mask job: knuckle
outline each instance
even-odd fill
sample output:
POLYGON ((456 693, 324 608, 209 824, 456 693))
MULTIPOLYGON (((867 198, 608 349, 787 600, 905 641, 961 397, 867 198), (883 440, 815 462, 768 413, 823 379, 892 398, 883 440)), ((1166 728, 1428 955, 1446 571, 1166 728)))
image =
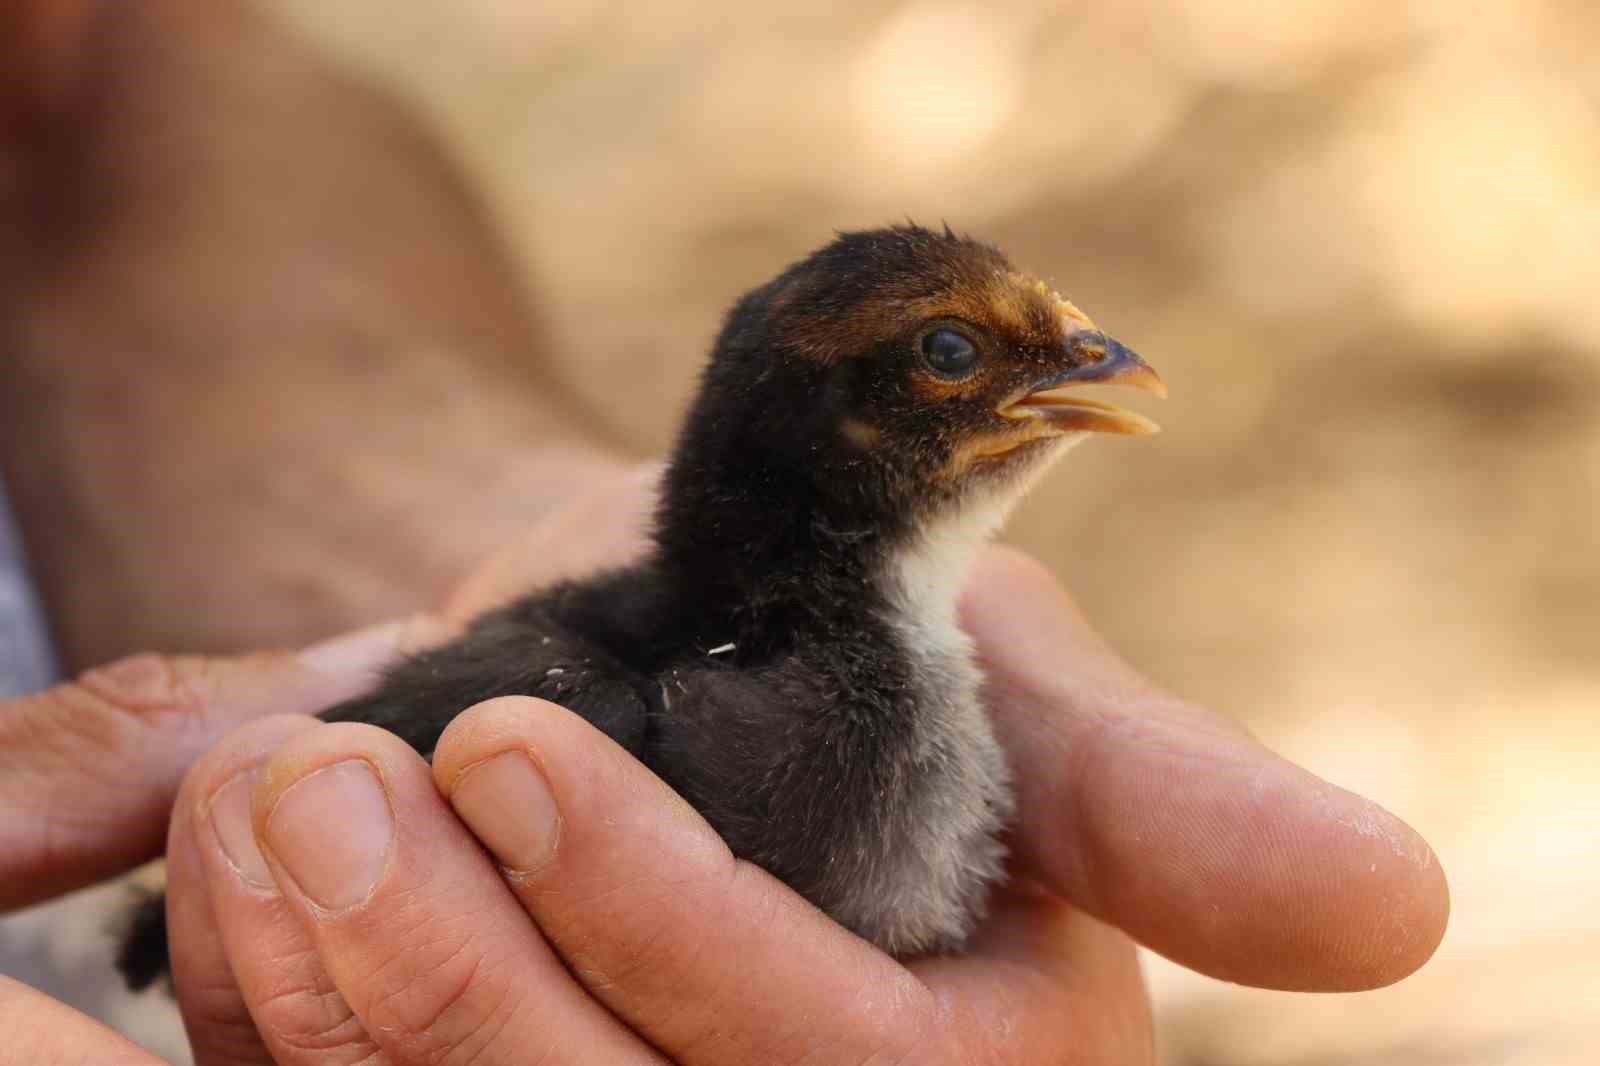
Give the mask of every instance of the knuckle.
MULTIPOLYGON (((71 854, 74 843, 91 836, 123 799, 134 804, 154 803, 149 781, 128 775, 127 758, 142 742, 144 712, 179 705, 186 699, 166 659, 143 655, 89 671, 79 679, 20 699, 0 719, 0 781, 5 781, 7 804, 28 811, 29 818, 11 820, 31 842, 23 850, 38 854, 45 865, 71 854)), ((22 843, 7 839, 7 850, 15 855, 22 843)))
POLYGON ((193 1045, 204 1050, 196 1055, 202 1061, 210 1061, 207 1057, 228 1060, 247 1061, 260 1043, 259 1031, 240 997, 239 991, 231 982, 209 981, 198 983, 191 980, 182 982, 182 1014, 193 1045))
MULTIPOLYGON (((935 1066, 952 1061, 950 1053, 955 1041, 939 1031, 933 996, 928 987, 908 972, 886 980, 881 972, 865 977, 853 1008, 843 1012, 831 1027, 821 1031, 809 1020, 796 1027, 796 1031, 774 1039, 770 1062, 784 1066, 809 1066, 817 1062, 849 1063, 853 1066, 935 1066)), ((962 1057, 961 1063, 981 1061, 962 1057)))
POLYGON ((204 689, 195 683, 205 679, 207 661, 199 658, 167 656, 153 653, 141 653, 86 670, 78 679, 78 686, 110 707, 136 714, 191 713, 202 705, 204 689))
POLYGON ((276 1028, 274 1040, 281 1046, 303 1055, 325 1055, 346 1049, 358 1049, 365 1051, 370 1047, 371 1041, 358 1019, 352 1013, 345 1017, 322 1028, 276 1028))
POLYGON ((870 1004, 861 1011, 860 1020, 865 1033, 864 1043, 872 1050, 863 1059, 864 1066, 910 1066, 940 1061, 934 1053, 937 1048, 948 1047, 948 1042, 937 1039, 937 1019, 934 997, 928 987, 910 973, 902 970, 889 982, 875 977, 870 992, 870 1004))
POLYGON ((240 657, 223 657, 139 653, 81 673, 74 688, 102 706, 144 719, 174 715, 201 720, 249 693, 239 690, 271 674, 274 667, 292 659, 286 652, 259 652, 240 657))
POLYGON ((498 966, 476 934, 454 935, 448 931, 443 935, 410 934, 395 938, 405 946, 379 964, 367 986, 374 990, 364 1012, 370 1023, 403 1049, 407 1060, 434 1066, 463 1066, 476 1060, 510 1022, 517 998, 504 966, 498 966))
POLYGON ((262 1040, 254 1026, 247 1017, 220 1023, 191 1021, 187 1025, 191 1053, 198 1063, 251 1063, 260 1061, 262 1040))
POLYGON ((624 987, 649 991, 675 984, 681 974, 696 971, 708 946, 708 915, 724 912, 715 902, 739 893, 735 883, 741 868, 730 856, 726 865, 688 877, 664 878, 640 872, 624 881, 613 882, 600 891, 580 894, 562 903, 569 925, 571 962, 591 987, 624 987))
POLYGON ((344 1048, 361 1047, 369 1043, 368 1033, 341 994, 322 982, 300 983, 272 992, 251 1008, 252 1015, 261 1031, 283 1046, 300 1053, 322 1055, 344 1048))

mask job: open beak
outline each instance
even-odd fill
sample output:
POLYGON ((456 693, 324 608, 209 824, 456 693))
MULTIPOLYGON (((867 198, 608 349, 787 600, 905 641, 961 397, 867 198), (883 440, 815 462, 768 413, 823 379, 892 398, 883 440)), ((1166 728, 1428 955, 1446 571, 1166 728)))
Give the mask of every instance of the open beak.
POLYGON ((1139 389, 1164 398, 1168 391, 1154 370, 1130 349, 1099 331, 1086 330, 1073 333, 1065 342, 1076 357, 1091 359, 1035 385, 1032 390, 1001 408, 999 413, 1009 418, 1043 419, 1060 432, 1100 432, 1130 435, 1146 435, 1159 432, 1159 425, 1139 413, 1075 395, 1070 390, 1083 384, 1118 385, 1139 389))

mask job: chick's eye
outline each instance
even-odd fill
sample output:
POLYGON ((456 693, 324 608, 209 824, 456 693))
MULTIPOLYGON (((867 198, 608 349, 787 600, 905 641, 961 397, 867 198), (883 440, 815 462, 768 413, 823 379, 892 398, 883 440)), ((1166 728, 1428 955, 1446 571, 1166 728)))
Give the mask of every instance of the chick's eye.
POLYGON ((921 350, 926 364, 937 373, 952 377, 958 377, 968 373, 977 365, 979 354, 974 344, 966 337, 953 329, 943 328, 928 333, 921 341, 921 350))

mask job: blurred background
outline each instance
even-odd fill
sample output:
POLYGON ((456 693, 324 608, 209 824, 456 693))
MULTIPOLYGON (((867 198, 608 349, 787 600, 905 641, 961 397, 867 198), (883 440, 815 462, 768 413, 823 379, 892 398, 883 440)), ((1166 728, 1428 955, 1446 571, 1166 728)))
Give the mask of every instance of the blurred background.
POLYGON ((516 0, 264 0, 272 14, 405 97, 429 119, 482 192, 548 322, 559 372, 619 435, 647 453, 666 447, 720 315, 738 294, 841 228, 940 219, 999 245, 1149 359, 1171 386, 1158 439, 1091 442, 1038 489, 1007 535, 1059 571, 1127 657, 1172 688, 1235 716, 1280 752, 1398 812, 1432 841, 1452 882, 1453 922, 1437 958, 1397 988, 1354 996, 1302 996, 1234 989, 1150 959, 1164 1061, 1172 1066, 1559 1066, 1600 1061, 1600 305, 1600 7, 1583 1, 1133 0, 1117 4, 817 3, 770 9, 716 1, 691 7, 516 0))
POLYGON ((1115 4, 875 3, 612 5, 583 0, 416 2, 273 0, 281 15, 390 84, 428 114, 480 183, 550 317, 564 374, 629 440, 650 451, 667 445, 719 316, 736 295, 841 228, 940 218, 997 243, 1152 361, 1172 387, 1152 442, 1095 441, 1057 469, 1010 527, 1009 537, 1051 563, 1130 659, 1173 688, 1237 716, 1268 743, 1339 784, 1371 795, 1419 827, 1437 849, 1453 886, 1453 925, 1437 958, 1397 988, 1347 998, 1232 989, 1151 961, 1166 1059, 1175 1066, 1578 1064, 1600 1061, 1600 55, 1600 6, 1571 2, 1136 0, 1115 4))

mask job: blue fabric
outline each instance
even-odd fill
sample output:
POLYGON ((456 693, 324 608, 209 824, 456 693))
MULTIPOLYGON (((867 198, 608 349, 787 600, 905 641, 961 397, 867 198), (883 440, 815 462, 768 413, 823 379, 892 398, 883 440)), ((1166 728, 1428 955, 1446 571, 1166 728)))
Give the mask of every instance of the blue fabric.
POLYGON ((56 679, 56 666, 48 628, 27 568, 20 537, 12 518, 3 484, 0 484, 0 698, 45 688, 56 679))

